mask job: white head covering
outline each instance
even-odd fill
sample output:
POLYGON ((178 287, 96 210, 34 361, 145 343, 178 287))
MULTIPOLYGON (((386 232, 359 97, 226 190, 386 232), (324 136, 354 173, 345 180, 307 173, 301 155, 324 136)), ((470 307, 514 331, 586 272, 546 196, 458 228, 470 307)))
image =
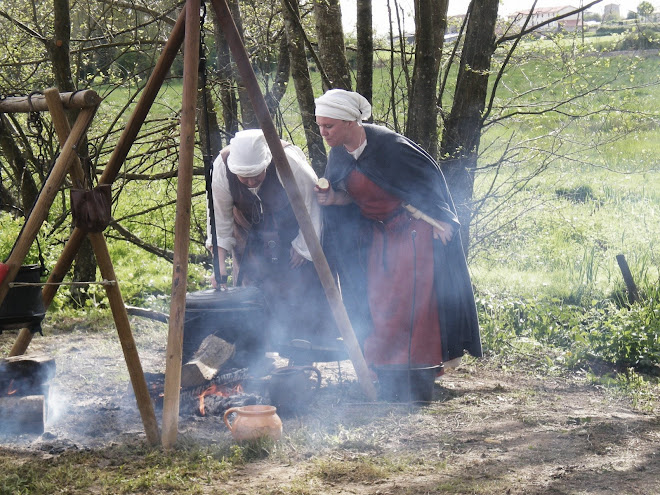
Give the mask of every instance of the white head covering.
POLYGON ((315 116, 318 116, 349 121, 359 121, 367 120, 371 115, 371 106, 367 99, 358 93, 348 91, 341 89, 333 89, 328 91, 323 95, 315 100, 316 106, 315 116))
POLYGON ((271 162, 272 155, 266 141, 262 130, 258 129, 247 129, 236 133, 234 137, 230 140, 230 153, 228 159, 227 165, 230 171, 235 174, 242 177, 253 177, 257 176, 263 172, 271 162))

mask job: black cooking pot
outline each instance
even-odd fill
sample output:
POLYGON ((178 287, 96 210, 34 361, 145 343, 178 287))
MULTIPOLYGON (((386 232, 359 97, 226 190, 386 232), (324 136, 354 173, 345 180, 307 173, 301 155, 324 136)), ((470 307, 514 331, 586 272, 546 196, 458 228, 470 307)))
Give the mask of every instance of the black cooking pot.
MULTIPOLYGON (((41 330, 41 323, 45 316, 45 312, 40 285, 34 285, 10 288, 0 307, 0 333, 4 330, 27 328, 33 332, 41 330)), ((20 267, 14 282, 33 283, 38 284, 44 271, 42 266, 36 264, 32 265, 24 265, 20 267)))
POLYGON ((247 364, 265 353, 268 342, 266 323, 266 303, 261 290, 256 287, 230 287, 225 290, 207 289, 186 294, 186 307, 184 321, 183 354, 183 362, 188 362, 206 336, 213 334, 236 346, 234 362, 240 365, 247 364))
POLYGON ((433 400, 433 394, 435 379, 442 370, 442 365, 410 365, 412 366, 392 364, 394 365, 386 365, 374 366, 378 379, 378 383, 379 395, 382 400, 389 402, 429 402, 433 400))

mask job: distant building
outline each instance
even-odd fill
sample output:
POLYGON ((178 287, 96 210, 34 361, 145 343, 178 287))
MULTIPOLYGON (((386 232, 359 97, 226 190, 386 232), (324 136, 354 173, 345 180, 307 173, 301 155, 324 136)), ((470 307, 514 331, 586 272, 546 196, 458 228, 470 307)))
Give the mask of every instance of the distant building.
MULTIPOLYGON (((540 31, 555 31, 560 30, 575 31, 581 23, 582 13, 576 13, 558 20, 547 22, 551 19, 564 15, 577 9, 576 7, 570 6, 562 6, 558 7, 543 7, 533 10, 527 26, 527 28, 548 22, 538 29, 540 31)), ((508 21, 512 24, 522 27, 530 15, 530 10, 516 12, 507 16, 508 21)))
POLYGON ((621 19, 620 10, 620 6, 617 4, 608 4, 604 6, 603 15, 603 19, 621 19))

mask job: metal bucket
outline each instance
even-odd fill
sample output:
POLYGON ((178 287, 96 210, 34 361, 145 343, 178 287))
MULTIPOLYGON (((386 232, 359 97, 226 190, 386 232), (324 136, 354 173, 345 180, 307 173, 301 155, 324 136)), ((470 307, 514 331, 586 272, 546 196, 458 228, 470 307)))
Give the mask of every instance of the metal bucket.
POLYGON ((382 365, 374 367, 378 378, 378 385, 379 397, 383 400, 389 402, 429 402, 433 400, 433 393, 435 380, 443 365, 422 366, 424 365, 414 365, 410 368, 406 365, 382 365))
MULTIPOLYGON (((45 312, 40 285, 15 287, 9 289, 0 307, 0 333, 4 330, 27 328, 34 332, 41 330, 41 323, 45 316, 45 312)), ((38 284, 41 280, 43 269, 40 265, 34 264, 32 265, 24 265, 20 267, 14 282, 33 283, 38 284)))

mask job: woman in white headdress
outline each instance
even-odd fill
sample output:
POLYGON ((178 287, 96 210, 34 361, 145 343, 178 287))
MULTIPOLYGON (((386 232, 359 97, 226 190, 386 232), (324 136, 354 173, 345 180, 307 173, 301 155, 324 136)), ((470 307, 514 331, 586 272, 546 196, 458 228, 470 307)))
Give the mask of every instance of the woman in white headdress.
POLYGON ((343 295, 355 327, 363 329, 364 351, 366 362, 374 368, 393 365, 434 366, 458 357, 466 351, 481 357, 481 345, 474 296, 460 239, 458 218, 443 175, 434 159, 408 138, 380 126, 364 123, 371 115, 371 104, 357 93, 334 88, 316 99, 316 120, 321 134, 331 148, 325 174, 331 186, 327 189, 316 188, 318 201, 324 208, 324 248, 339 274, 343 295), (424 213, 431 222, 414 217, 405 205, 410 205, 424 213), (366 293, 366 308, 355 304, 366 293))
MULTIPOLYGON (((293 339, 303 339, 318 345, 317 340, 336 340, 337 335, 318 276, 312 263, 310 254, 281 181, 263 133, 260 129, 251 129, 238 132, 213 163, 212 191, 215 232, 221 284, 226 286, 227 278, 226 258, 230 253, 233 258, 233 285, 256 286, 263 290, 272 317, 270 323, 271 339, 275 346, 286 343, 293 339)), ((284 151, 294 178, 316 231, 319 236, 321 227, 320 210, 314 191, 317 177, 301 149, 283 141, 284 151)), ((209 215, 206 246, 212 250, 213 241, 209 215)))

